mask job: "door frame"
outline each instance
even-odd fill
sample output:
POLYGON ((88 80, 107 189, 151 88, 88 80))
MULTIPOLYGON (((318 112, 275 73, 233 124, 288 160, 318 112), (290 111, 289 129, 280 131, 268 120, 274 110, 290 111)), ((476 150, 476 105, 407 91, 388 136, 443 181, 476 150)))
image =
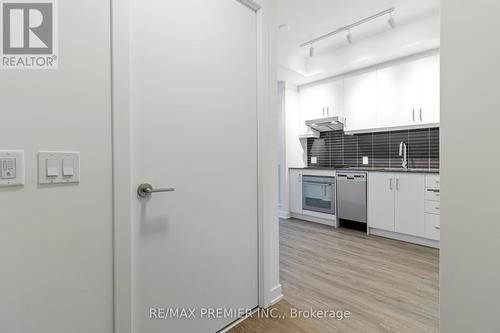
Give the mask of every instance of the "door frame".
MULTIPOLYGON (((113 243, 114 333, 133 333, 133 304, 132 291, 133 279, 132 226, 133 220, 130 202, 136 198, 134 185, 132 182, 131 125, 130 88, 131 84, 130 71, 130 5, 128 1, 120 0, 110 0, 111 12, 111 65, 113 173, 112 177, 113 187, 113 243)), ((266 308, 282 299, 281 286, 279 282, 279 234, 277 173, 278 139, 276 133, 278 119, 277 115, 276 36, 276 0, 229 0, 238 2, 256 12, 257 28, 257 76, 258 162, 257 166, 258 180, 258 302, 259 307, 266 308)))

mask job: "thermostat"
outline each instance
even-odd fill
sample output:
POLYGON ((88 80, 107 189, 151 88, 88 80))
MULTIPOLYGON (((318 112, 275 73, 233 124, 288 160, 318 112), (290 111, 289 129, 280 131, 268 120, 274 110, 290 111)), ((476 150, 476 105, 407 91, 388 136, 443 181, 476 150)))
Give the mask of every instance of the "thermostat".
POLYGON ((23 186, 25 182, 25 172, 24 151, 10 150, 0 150, 0 187, 23 186))

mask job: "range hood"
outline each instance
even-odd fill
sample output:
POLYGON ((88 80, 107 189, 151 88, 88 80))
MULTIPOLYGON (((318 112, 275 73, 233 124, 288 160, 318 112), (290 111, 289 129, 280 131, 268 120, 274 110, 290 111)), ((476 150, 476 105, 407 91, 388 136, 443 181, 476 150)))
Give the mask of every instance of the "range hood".
POLYGON ((321 132, 336 130, 344 130, 345 118, 336 116, 334 117, 323 118, 311 120, 305 122, 306 126, 316 131, 321 132))

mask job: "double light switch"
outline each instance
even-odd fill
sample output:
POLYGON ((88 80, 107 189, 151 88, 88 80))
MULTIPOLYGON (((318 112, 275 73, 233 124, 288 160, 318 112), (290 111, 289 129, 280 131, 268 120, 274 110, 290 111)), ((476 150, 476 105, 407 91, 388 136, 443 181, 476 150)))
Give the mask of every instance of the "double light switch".
POLYGON ((80 182, 79 157, 79 152, 39 152, 39 184, 75 183, 80 182))

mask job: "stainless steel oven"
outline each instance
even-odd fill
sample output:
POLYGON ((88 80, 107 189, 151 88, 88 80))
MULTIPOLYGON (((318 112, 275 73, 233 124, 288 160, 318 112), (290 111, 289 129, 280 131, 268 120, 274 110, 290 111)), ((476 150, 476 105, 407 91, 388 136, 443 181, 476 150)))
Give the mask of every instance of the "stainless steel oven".
POLYGON ((325 176, 321 176, 303 175, 302 182, 303 192, 303 210, 323 213, 335 215, 335 204, 336 200, 335 193, 335 177, 325 176))

